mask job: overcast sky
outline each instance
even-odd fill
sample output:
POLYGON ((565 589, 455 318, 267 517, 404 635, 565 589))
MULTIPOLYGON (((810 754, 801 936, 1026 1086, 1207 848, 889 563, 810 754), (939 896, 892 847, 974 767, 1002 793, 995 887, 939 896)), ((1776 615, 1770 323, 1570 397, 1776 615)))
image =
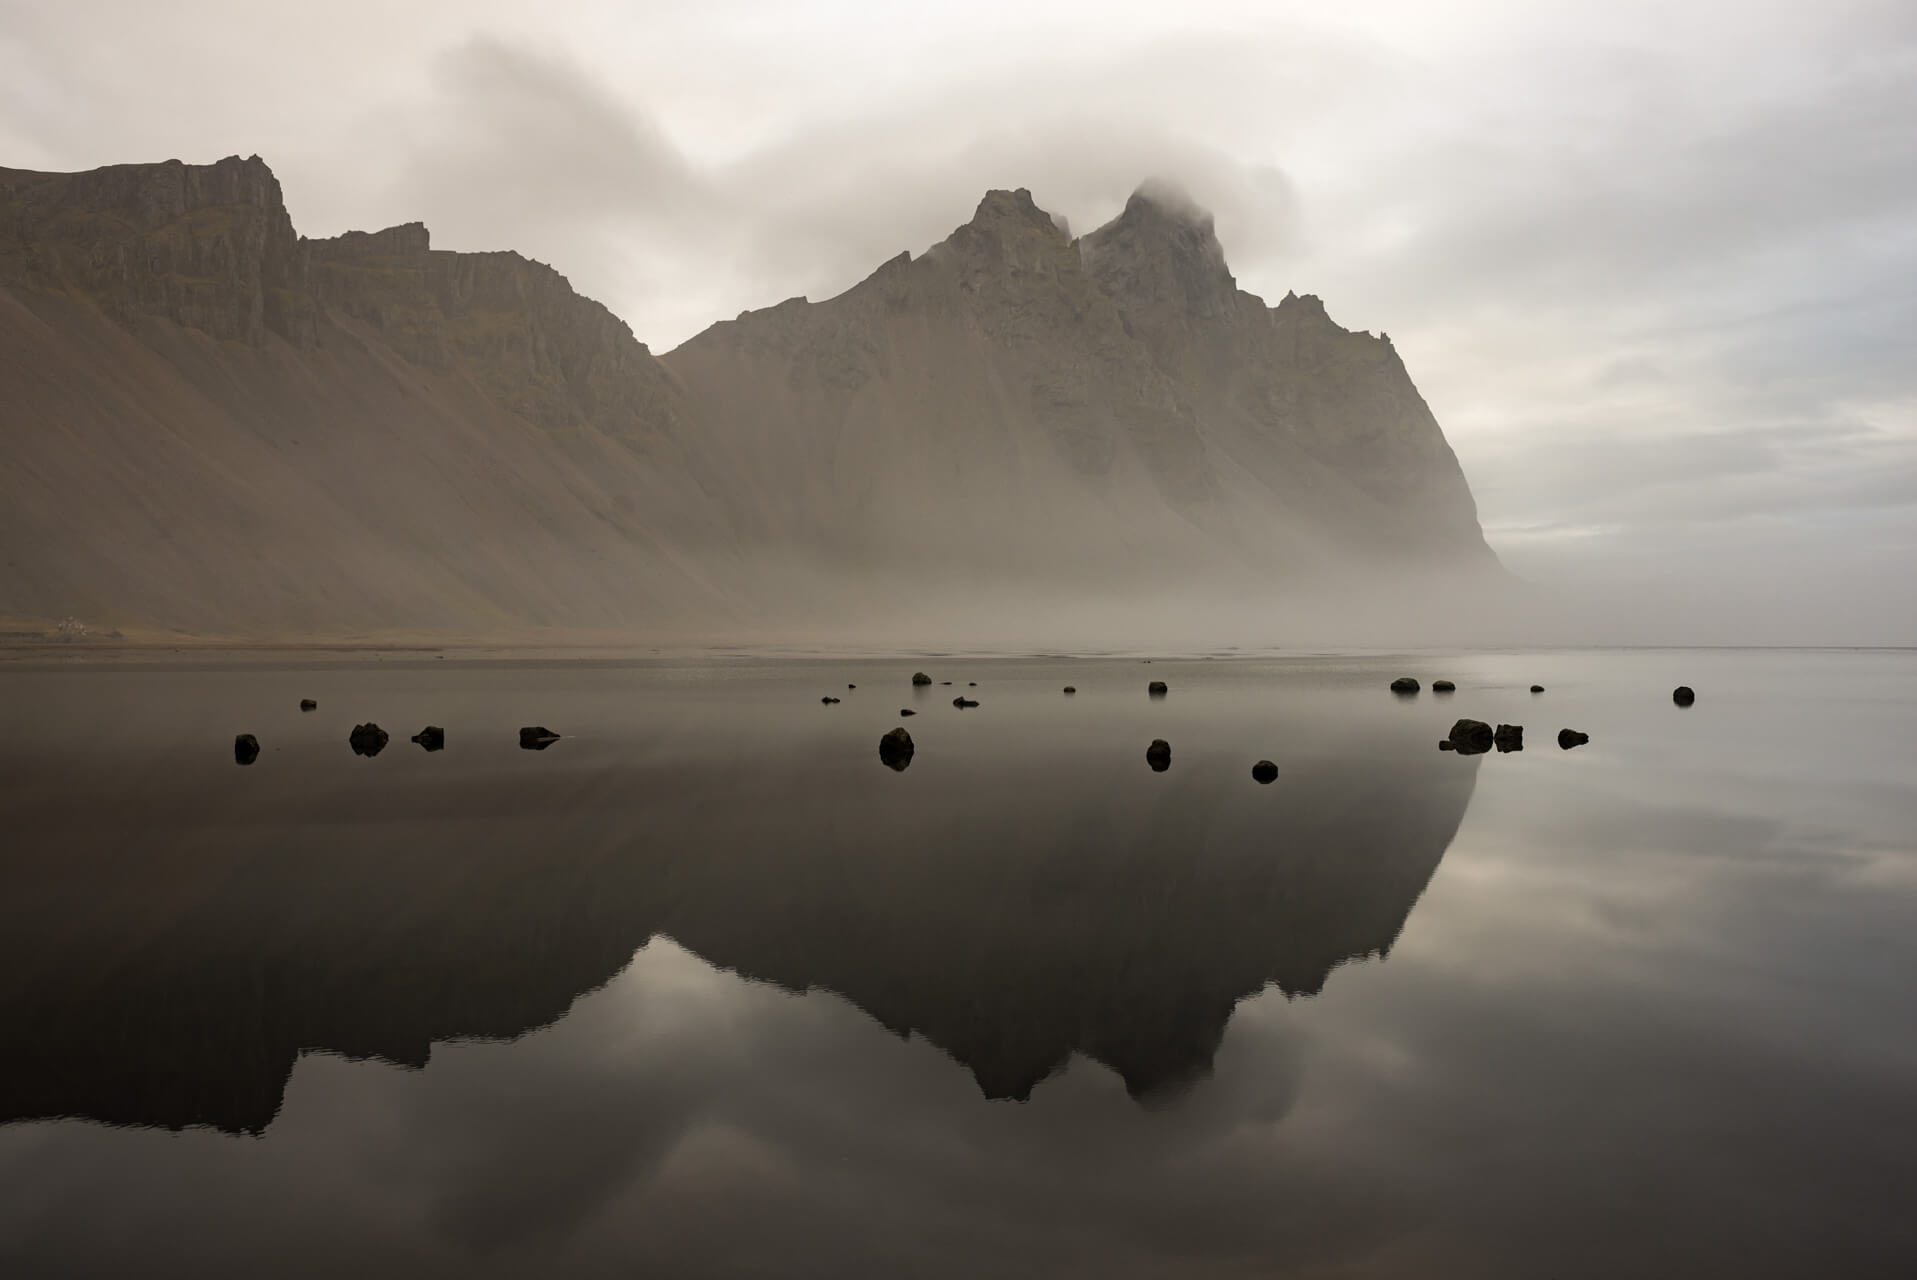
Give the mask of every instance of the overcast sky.
POLYGON ((1022 186, 1081 231, 1113 215, 1144 176, 1174 177, 1210 208, 1240 284, 1267 297, 1316 292, 1347 328, 1388 331, 1465 464, 1491 543, 1520 574, 1560 584, 1598 584, 1714 627, 1677 638, 1770 637, 1822 642, 1917 642, 1917 5, 1905 0, 1272 3, 1230 2, 627 0, 335 0, 327 5, 203 0, 0 0, 0 166, 52 169, 260 153, 278 172, 297 228, 312 236, 423 219, 442 249, 513 248, 556 266, 662 352, 716 319, 796 295, 831 296, 903 249, 919 252, 966 219, 985 188, 1022 186))

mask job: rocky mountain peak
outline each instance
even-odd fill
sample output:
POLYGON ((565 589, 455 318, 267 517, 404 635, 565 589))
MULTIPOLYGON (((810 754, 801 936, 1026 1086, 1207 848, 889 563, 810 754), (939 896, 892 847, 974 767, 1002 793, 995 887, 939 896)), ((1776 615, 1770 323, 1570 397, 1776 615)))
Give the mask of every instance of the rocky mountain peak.
POLYGON ((1237 288, 1215 231, 1214 218, 1175 183, 1153 179, 1139 186, 1118 217, 1079 241, 1088 268, 1103 291, 1131 305, 1175 315, 1212 318, 1227 314, 1235 307, 1237 288))

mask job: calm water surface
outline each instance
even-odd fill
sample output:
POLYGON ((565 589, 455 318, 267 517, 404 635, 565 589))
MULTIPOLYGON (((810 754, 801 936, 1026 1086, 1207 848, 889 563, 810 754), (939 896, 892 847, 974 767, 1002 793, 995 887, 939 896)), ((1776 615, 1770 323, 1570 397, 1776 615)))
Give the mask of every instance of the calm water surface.
POLYGON ((1511 1276, 1917 1276, 1917 653, 1629 652, 1229 661, 1031 660, 605 662, 402 659, 0 665, 0 1276, 1511 1276), (1458 715, 1526 725, 1524 752, 1459 758, 1436 745, 1458 715), (1401 673, 1458 681, 1457 694, 1394 698, 1384 685, 1401 673), (879 735, 904 724, 917 744, 907 769, 880 763, 879 735), (363 719, 393 735, 378 757, 355 757, 346 736, 363 719), (542 753, 517 747, 527 723, 567 735, 542 753), (406 741, 428 722, 446 727, 443 753, 406 741), (235 733, 259 736, 258 762, 234 764, 235 733), (1169 770, 1146 765, 1151 738, 1172 743, 1169 770), (1590 732, 1589 746, 1560 752, 1558 728, 1590 732), (913 690, 915 667, 955 684, 913 690))

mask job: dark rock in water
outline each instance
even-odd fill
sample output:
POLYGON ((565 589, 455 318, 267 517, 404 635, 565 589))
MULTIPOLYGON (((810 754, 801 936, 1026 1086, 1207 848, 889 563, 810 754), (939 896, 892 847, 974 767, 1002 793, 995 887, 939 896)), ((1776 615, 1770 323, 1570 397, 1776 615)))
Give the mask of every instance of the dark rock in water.
POLYGON ((442 750, 445 745, 445 732, 442 726, 428 725, 410 739, 430 753, 442 750))
POLYGON ((926 674, 922 672, 916 672, 911 678, 911 683, 915 686, 926 686, 932 683, 931 678, 926 674))
POLYGON ((1075 686, 1063 686, 1063 694, 1072 695, 1077 692, 1075 686))
POLYGON ((976 682, 974 681, 972 682, 968 682, 968 687, 976 687, 976 682))
POLYGON ((911 763, 915 750, 913 740, 903 727, 898 727, 882 736, 879 745, 880 760, 895 771, 902 771, 911 763))
POLYGON ((1260 760, 1253 766, 1252 773, 1253 778, 1261 784, 1268 784, 1276 780, 1278 776, 1278 768, 1274 762, 1267 760, 1260 760))
POLYGON ((1523 751, 1523 726, 1519 725, 1499 724, 1494 732, 1494 745, 1499 752, 1523 751))
POLYGON ((317 702, 310 698, 301 700, 299 705, 302 712, 309 712, 317 709, 317 702))
POLYGON ((953 700, 953 707, 962 709, 976 707, 980 705, 978 701, 965 698, 961 695, 953 700))
POLYGON ((1464 718, 1455 722, 1448 736, 1452 748, 1462 755, 1481 754, 1491 750, 1495 739, 1495 732, 1490 724, 1472 719, 1464 718))
POLYGON ((1168 692, 1168 687, 1166 683, 1161 681, 1153 681, 1148 684, 1148 694, 1155 696, 1165 696, 1168 692))
POLYGON ((1455 691, 1455 686, 1454 682, 1447 680, 1439 680, 1434 682, 1431 688, 1434 693, 1450 693, 1455 691))
POLYGON ((249 765, 256 760, 260 752, 260 746, 255 736, 251 734, 241 734, 236 736, 234 744, 234 752, 236 763, 242 766, 249 765))
POLYGON ((1673 693, 1673 702, 1680 707, 1687 707, 1693 704, 1695 700, 1695 694, 1692 688, 1688 686, 1678 686, 1673 693))
POLYGON ((1530 692, 1534 694, 1544 692, 1545 688, 1541 685, 1533 684, 1530 688, 1530 692))
POLYGON ((945 681, 941 681, 939 682, 941 686, 948 686, 952 685, 952 681, 947 680, 945 681))
POLYGON ((904 708, 899 711, 899 716, 911 716, 916 715, 916 711, 908 708, 904 708))
POLYGON ((1566 727, 1559 732, 1557 739, 1559 747, 1566 750, 1588 743, 1589 735, 1566 727))
POLYGON ((374 757, 388 745, 389 737, 376 723, 368 722, 354 727, 349 736, 349 742, 355 754, 367 757, 374 757))
POLYGON ((543 750, 559 739, 560 735, 542 726, 521 727, 519 734, 520 748, 530 750, 543 750))
POLYGON ((1171 748, 1167 741, 1155 738, 1147 748, 1146 759, 1151 768, 1156 772, 1163 772, 1169 769, 1171 761, 1171 748))
POLYGON ((838 698, 830 696, 824 696, 821 700, 824 705, 838 704, 841 700, 838 698))
POLYGON ((1438 744, 1441 751, 1451 751, 1455 750, 1454 745, 1449 739, 1443 740, 1438 744))
POLYGON ((1390 690, 1395 693, 1402 694, 1415 694, 1419 692, 1421 686, 1416 679, 1409 677, 1401 677, 1391 681, 1390 690))
POLYGON ((848 683, 847 688, 849 690, 856 690, 856 684, 848 683))

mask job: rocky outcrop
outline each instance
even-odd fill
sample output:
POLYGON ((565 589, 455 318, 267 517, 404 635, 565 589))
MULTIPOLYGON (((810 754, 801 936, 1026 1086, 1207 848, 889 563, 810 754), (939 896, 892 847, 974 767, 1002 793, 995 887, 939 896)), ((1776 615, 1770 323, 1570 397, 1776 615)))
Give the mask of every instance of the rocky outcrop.
POLYGON ((1462 755, 1484 754, 1492 749, 1496 735, 1492 726, 1485 722, 1467 718, 1461 718, 1455 722, 1443 744, 1462 755))
POLYGON ((349 744, 354 754, 365 757, 377 756, 388 744, 389 735, 375 723, 367 722, 355 726, 349 735, 349 744))
POLYGON ((898 727, 882 736, 879 745, 880 760, 895 771, 903 771, 910 764, 915 753, 915 745, 908 732, 902 727, 898 727))

